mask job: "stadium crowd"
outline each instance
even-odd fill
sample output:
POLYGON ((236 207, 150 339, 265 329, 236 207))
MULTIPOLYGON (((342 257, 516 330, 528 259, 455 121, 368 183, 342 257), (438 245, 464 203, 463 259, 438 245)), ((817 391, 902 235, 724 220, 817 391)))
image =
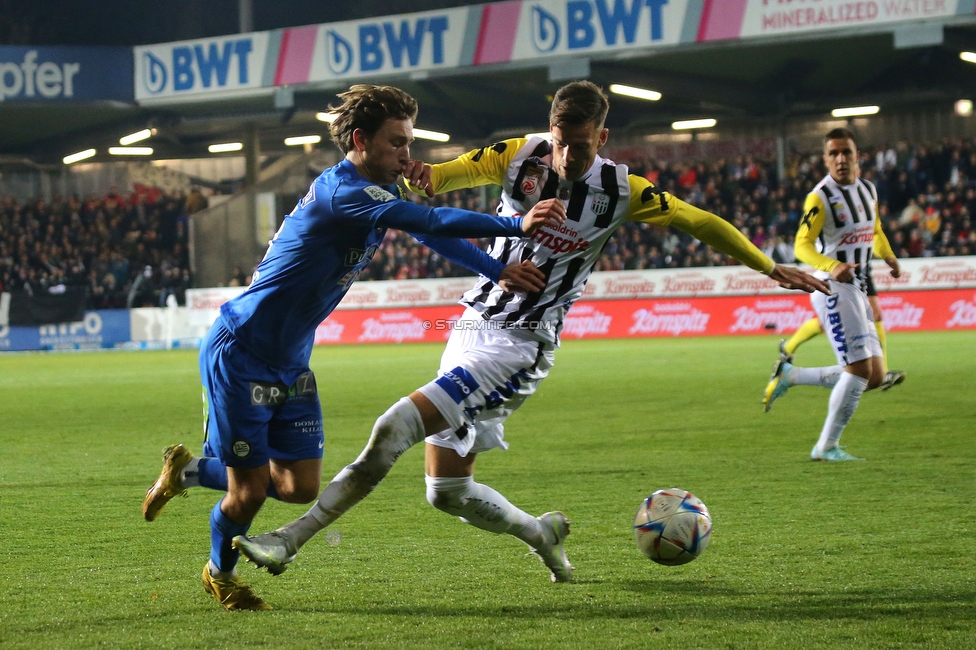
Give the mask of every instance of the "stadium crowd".
MULTIPOLYGON (((163 306, 171 294, 183 305, 185 289, 192 285, 187 246, 189 215, 206 206, 206 199, 195 189, 185 195, 141 187, 123 196, 114 190, 104 196, 56 197, 49 203, 42 199, 19 203, 8 197, 0 198, 0 290, 57 293, 60 286, 85 286, 88 292, 88 309, 163 306)), ((971 221, 976 208, 976 142, 946 141, 933 144, 907 144, 866 148, 861 153, 861 174, 877 186, 884 229, 898 258, 976 254, 976 234, 971 221)), ((790 155, 784 181, 778 181, 775 155, 756 155, 709 161, 663 162, 645 155, 618 161, 685 201, 724 217, 777 262, 793 263, 793 241, 806 194, 827 174, 819 153, 790 155)), ((632 222, 619 229, 609 241, 595 269, 600 271, 732 265, 735 261, 678 232, 632 222)), ((466 276, 472 273, 439 256, 400 231, 391 231, 361 279, 376 280, 466 276)), ((430 199, 411 196, 412 200, 433 205, 446 205, 484 212, 495 212, 498 192, 477 189, 452 192, 430 199)), ((237 268, 228 285, 248 284, 249 274, 237 268)), ((489 240, 477 242, 486 249, 489 240)))
POLYGON ((187 194, 165 193, 153 188, 140 187, 123 196, 114 189, 104 196, 94 194, 84 198, 54 196, 50 202, 40 199, 19 203, 8 197, 0 198, 0 291, 25 291, 33 295, 62 293, 66 287, 86 287, 89 309, 105 309, 165 305, 168 297, 173 294, 182 305, 185 289, 192 285, 187 244, 189 215, 206 205, 205 199, 196 189, 187 194))
MULTIPOLYGON (((894 146, 870 147, 861 152, 861 175, 877 185, 883 227, 898 258, 976 254, 976 237, 971 218, 976 208, 976 142, 948 141, 929 145, 900 142, 894 146)), ((641 175, 683 200, 714 213, 736 225, 755 245, 779 262, 794 263, 793 243, 806 195, 827 174, 820 153, 792 154, 787 162, 784 182, 778 182, 775 154, 740 157, 703 162, 663 162, 644 156, 618 162, 628 164, 632 173, 641 175)), ((684 234, 632 222, 619 229, 606 246, 595 270, 601 271, 730 265, 736 262, 684 234)), ((396 279, 469 275, 401 233, 391 233, 370 268, 369 279, 396 279)), ((493 212, 498 202, 481 203, 479 191, 458 191, 430 199, 413 200, 493 212)))

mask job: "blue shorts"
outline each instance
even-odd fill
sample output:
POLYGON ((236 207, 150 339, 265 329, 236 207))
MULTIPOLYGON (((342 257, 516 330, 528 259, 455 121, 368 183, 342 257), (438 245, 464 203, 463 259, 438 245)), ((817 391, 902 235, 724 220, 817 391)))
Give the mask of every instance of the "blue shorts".
POLYGON ((224 465, 237 468, 261 467, 271 459, 298 460, 322 457, 324 444, 322 415, 314 374, 307 368, 290 386, 281 381, 282 373, 247 351, 218 319, 203 339, 200 351, 200 372, 203 383, 206 415, 204 455, 218 457, 224 465))

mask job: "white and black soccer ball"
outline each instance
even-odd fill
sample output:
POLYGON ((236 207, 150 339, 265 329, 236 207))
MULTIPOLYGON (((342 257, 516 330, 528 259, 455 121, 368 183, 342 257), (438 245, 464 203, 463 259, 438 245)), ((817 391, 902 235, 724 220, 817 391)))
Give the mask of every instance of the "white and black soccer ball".
POLYGON ((708 545, 712 528, 711 516, 705 504, 691 493, 676 487, 657 491, 644 499, 636 513, 633 526, 637 545, 648 558, 660 564, 672 566, 690 562, 699 556, 708 545))

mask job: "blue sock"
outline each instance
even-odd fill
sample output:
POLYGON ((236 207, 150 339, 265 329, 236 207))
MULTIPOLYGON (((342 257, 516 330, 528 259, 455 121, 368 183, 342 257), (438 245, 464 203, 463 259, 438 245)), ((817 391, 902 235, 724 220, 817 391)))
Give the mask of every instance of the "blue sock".
POLYGON ((212 510, 210 519, 211 537, 211 547, 210 560, 213 566, 223 572, 231 572, 235 569, 239 556, 239 551, 232 548, 231 543, 234 536, 247 534, 250 524, 237 524, 225 516, 220 507, 222 502, 218 502, 212 510))
MULTIPOLYGON (((200 457, 197 468, 199 485, 208 488, 226 492, 228 488, 227 470, 218 458, 210 457, 200 457)), ((269 481, 269 485, 266 493, 268 497, 280 500, 273 481, 269 481)))
POLYGON ((198 479, 201 486, 225 492, 228 490, 228 484, 227 471, 224 465, 217 458, 207 457, 200 457, 198 467, 198 479))

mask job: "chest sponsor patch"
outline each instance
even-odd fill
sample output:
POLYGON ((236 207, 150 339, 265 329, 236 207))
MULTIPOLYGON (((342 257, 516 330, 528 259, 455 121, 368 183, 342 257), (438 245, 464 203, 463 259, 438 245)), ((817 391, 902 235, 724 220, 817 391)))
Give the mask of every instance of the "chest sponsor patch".
POLYGON ((299 208, 303 209, 315 200, 315 187, 314 182, 309 188, 307 194, 303 197, 299 203, 299 208))
POLYGON ((397 199, 394 195, 382 188, 377 186, 368 186, 363 189, 369 196, 375 200, 385 202, 391 201, 397 199))

